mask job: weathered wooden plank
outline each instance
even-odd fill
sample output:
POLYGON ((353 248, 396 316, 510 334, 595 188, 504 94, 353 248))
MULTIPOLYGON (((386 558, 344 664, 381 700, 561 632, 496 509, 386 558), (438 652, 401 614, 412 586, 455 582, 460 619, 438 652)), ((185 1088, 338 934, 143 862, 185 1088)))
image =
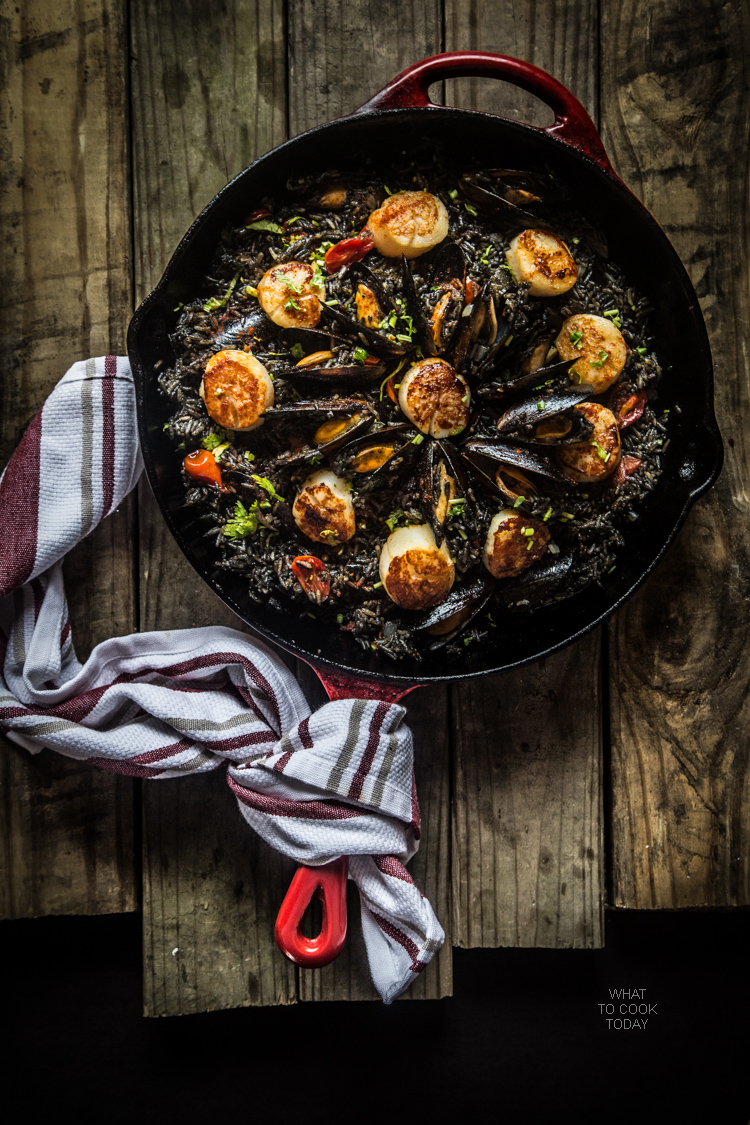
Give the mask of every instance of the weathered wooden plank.
POLYGON ((454 836, 454 942, 461 946, 596 947, 602 944, 603 872, 601 836, 601 724, 599 708, 588 705, 582 686, 598 689, 600 665, 597 641, 574 646, 520 672, 462 686, 454 696, 457 730, 453 780, 454 836), (575 714, 572 700, 580 699, 582 705, 575 714))
MULTIPOLYGON (((454 689, 453 708, 457 747, 454 757, 454 825, 453 829, 454 943, 465 946, 520 945, 594 947, 602 944, 602 882, 601 751, 599 640, 595 634, 559 656, 487 683, 465 685, 454 689)), ((526 59, 551 72, 572 89, 596 119, 597 109, 597 5, 591 0, 540 6, 532 1, 500 6, 490 2, 446 0, 446 50, 488 49, 526 59)), ((541 124, 549 122, 549 112, 507 84, 460 80, 446 85, 448 101, 541 124)))
MULTIPOLYGON (((221 6, 136 0, 131 5, 134 184, 136 223, 136 289, 140 298, 158 279, 166 261, 194 216, 227 180, 258 155, 283 140, 285 133, 285 79, 284 14, 282 0, 234 0, 221 6)), ((284 860, 251 836, 222 780, 202 776, 165 787, 144 785, 144 874, 145 1008, 148 1015, 176 1014, 251 1004, 285 1003, 296 999, 295 971, 273 946, 273 920, 290 873, 284 860), (276 887, 278 902, 269 901, 276 887)), ((145 486, 141 494, 141 581, 143 629, 174 628, 205 624, 240 624, 184 561, 145 486)))
MULTIPOLYGON (((438 0, 348 4, 340 0, 291 1, 288 17, 290 134, 294 135, 325 121, 352 111, 409 64, 441 49, 441 9, 438 0)), ((411 866, 415 877, 431 901, 448 935, 444 949, 406 994, 411 997, 434 998, 451 993, 449 842, 447 834, 449 802, 447 716, 447 691, 441 687, 407 697, 409 720, 415 735, 417 780, 424 826, 422 846, 411 866)), ((359 924, 359 905, 356 893, 349 895, 350 936, 345 951, 334 964, 319 972, 300 972, 300 998, 309 1000, 377 998, 369 978, 359 924)))
MULTIPOLYGON (((95 354, 122 353, 131 294, 125 14, 115 0, 64 0, 54 5, 35 0, 19 5, 2 0, 0 10, 2 170, 0 174, 0 213, 4 232, 0 290, 5 326, 0 387, 1 464, 6 461, 29 421, 70 363, 95 354)), ((135 909, 136 886, 133 845, 135 783, 44 752, 33 758, 10 742, 3 742, 0 794, 6 825, 1 841, 0 915, 7 917, 65 913, 97 913, 135 909)), ((128 501, 68 557, 65 570, 76 647, 80 658, 105 637, 129 632, 136 626, 132 551, 133 506, 128 501)))
MULTIPOLYGON (((407 720, 413 732, 415 748, 415 770, 422 822, 422 835, 419 851, 408 867, 417 884, 431 903, 446 932, 446 941, 440 952, 403 995, 407 999, 436 999, 452 994, 450 847, 450 721, 447 691, 439 685, 409 693, 404 702, 408 712, 407 720)), ((299 970, 299 994, 301 1000, 339 999, 360 1000, 379 999, 370 979, 361 928, 359 896, 351 883, 347 900, 348 914, 348 933, 346 946, 335 962, 321 970, 299 970)), ((300 673, 300 681, 310 702, 316 706, 325 701, 312 681, 314 674, 309 669, 300 673)))
POLYGON ((612 677, 613 901, 619 907, 727 906, 750 903, 750 804, 748 674, 750 555, 747 484, 748 456, 746 436, 750 411, 746 341, 750 324, 750 292, 747 265, 750 243, 746 195, 750 117, 746 88, 750 53, 750 12, 745 4, 729 4, 613 3, 602 4, 602 97, 605 143, 618 171, 664 226, 692 276, 707 322, 715 361, 717 414, 726 445, 726 466, 717 488, 698 504, 676 546, 643 591, 615 619, 611 628, 612 677))

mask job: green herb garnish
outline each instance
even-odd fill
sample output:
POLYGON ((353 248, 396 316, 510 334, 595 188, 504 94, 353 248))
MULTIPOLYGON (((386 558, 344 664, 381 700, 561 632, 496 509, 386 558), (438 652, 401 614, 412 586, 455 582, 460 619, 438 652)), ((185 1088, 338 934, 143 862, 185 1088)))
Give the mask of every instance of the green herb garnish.
POLYGON ((223 297, 221 298, 215 297, 208 300, 203 306, 204 311, 210 312, 226 306, 236 286, 240 276, 238 272, 231 281, 223 297))
POLYGON ((614 308, 614 309, 605 310, 603 314, 604 317, 610 319, 615 327, 619 329, 622 325, 619 313, 619 309, 614 308))
POLYGON ((305 354, 304 350, 301 344, 296 342, 291 349, 291 354, 295 359, 300 360, 304 358, 305 354))
POLYGON ((420 433, 415 436, 410 443, 417 445, 421 445, 424 440, 424 435, 420 433))
POLYGON ((526 498, 522 495, 519 495, 514 502, 513 507, 516 508, 520 507, 522 503, 524 503, 526 498))
POLYGON ((236 502, 234 510, 234 516, 227 521, 224 528, 224 536, 229 539, 240 539, 257 532, 259 525, 259 520, 257 514, 258 504, 256 500, 247 510, 240 500, 236 502))
POLYGON ((609 354, 606 350, 602 349, 598 352, 598 356, 597 360, 590 361, 590 365, 600 369, 609 358, 609 354))
POLYGON ((283 502, 286 502, 284 498, 277 493, 271 481, 267 478, 256 474, 252 474, 251 478, 255 483, 268 492, 272 499, 283 502))
POLYGON ((294 310, 299 311, 300 306, 291 298, 285 303, 284 308, 286 310, 294 310))
POLYGON ((400 519, 405 516, 404 510, 399 508, 392 512, 384 521, 387 525, 390 531, 394 531, 400 519))
POLYGON ((472 216, 477 216, 478 212, 475 206, 471 203, 467 201, 464 201, 464 205, 466 212, 472 216))
POLYGON ((583 333, 579 330, 575 330, 569 334, 570 341, 575 347, 579 346, 583 338, 583 333))
POLYGON ((201 443, 203 448, 209 451, 215 451, 219 445, 223 444, 225 448, 235 440, 235 434, 233 431, 220 428, 218 433, 214 432, 206 436, 201 443))
POLYGON ((247 225, 245 229, 261 231, 277 234, 283 234, 283 229, 279 224, 272 221, 263 219, 247 225))
POLYGON ((364 364, 368 358, 368 354, 366 350, 362 347, 357 347, 354 351, 353 356, 355 363, 360 364, 364 364))
POLYGON ((645 347, 638 347, 637 349, 636 347, 636 352, 641 356, 645 356, 647 353, 647 348, 645 347))

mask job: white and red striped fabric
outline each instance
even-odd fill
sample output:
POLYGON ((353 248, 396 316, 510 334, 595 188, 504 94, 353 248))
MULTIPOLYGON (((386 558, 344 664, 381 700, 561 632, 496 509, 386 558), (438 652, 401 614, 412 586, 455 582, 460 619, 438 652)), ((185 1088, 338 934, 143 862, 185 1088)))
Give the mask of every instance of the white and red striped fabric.
POLYGON ((4 544, 0 568, 0 729, 32 753, 45 747, 102 768, 148 779, 172 778, 227 767, 227 779, 247 823, 273 847, 297 861, 313 867, 349 854, 351 875, 359 889, 367 954, 374 985, 387 1004, 403 991, 442 945, 444 935, 436 916, 403 866, 419 848, 419 815, 413 776, 413 749, 403 707, 374 700, 333 701, 312 714, 298 684, 280 660, 261 643, 226 627, 136 634, 100 643, 83 666, 75 658, 59 560, 119 503, 135 485, 142 468, 136 431, 134 387, 126 358, 105 357, 74 364, 31 424, 0 480, 0 520, 4 544))

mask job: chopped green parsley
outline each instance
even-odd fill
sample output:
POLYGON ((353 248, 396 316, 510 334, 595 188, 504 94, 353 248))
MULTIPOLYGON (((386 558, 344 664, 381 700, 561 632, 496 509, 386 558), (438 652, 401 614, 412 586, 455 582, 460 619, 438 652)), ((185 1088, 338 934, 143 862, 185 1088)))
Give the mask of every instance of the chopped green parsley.
POLYGON ((272 499, 283 502, 286 502, 284 498, 277 493, 272 483, 268 478, 255 474, 251 474, 251 478, 255 483, 268 492, 272 499))
POLYGON ((210 312, 226 306, 230 299, 239 279, 239 271, 231 281, 223 297, 222 298, 214 297, 205 302, 203 306, 204 311, 210 312))
POLYGON ((224 527, 224 536, 229 539, 240 539, 257 532, 259 525, 259 520, 257 514, 258 504, 256 500, 247 510, 240 500, 236 502, 234 512, 234 516, 228 520, 224 527))

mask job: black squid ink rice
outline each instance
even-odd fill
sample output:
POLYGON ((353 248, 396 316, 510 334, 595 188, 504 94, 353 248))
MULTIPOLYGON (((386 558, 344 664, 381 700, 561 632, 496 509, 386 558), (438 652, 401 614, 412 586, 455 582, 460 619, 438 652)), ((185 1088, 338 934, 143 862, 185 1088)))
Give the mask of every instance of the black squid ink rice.
POLYGON ((243 223, 225 230, 202 292, 182 308, 172 340, 176 362, 158 375, 161 390, 174 406, 167 428, 183 468, 186 504, 199 511, 204 535, 214 542, 216 565, 242 575, 249 598, 327 623, 389 658, 418 660, 426 649, 444 648, 449 660, 486 639, 504 614, 527 614, 607 579, 641 503, 659 479, 669 416, 656 401, 660 370, 649 329, 649 307, 608 257, 605 241, 551 174, 453 167, 440 154, 429 153, 383 167, 362 159, 356 169, 290 181, 277 197, 251 201, 243 223))

